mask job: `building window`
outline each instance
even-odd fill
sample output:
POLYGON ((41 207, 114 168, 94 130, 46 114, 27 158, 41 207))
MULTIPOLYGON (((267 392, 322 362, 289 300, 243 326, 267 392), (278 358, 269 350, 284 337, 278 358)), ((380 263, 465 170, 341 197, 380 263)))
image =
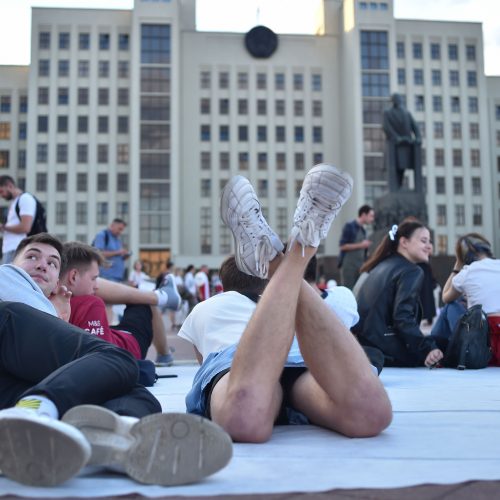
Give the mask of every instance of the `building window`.
POLYGON ((241 115, 247 115, 248 113, 248 103, 247 99, 238 99, 238 114, 241 115))
POLYGON ((294 141, 297 142, 304 142, 304 128, 301 126, 295 126, 294 129, 294 141))
POLYGON ((455 225, 458 226, 464 226, 465 224, 465 206, 460 204, 456 204, 458 205, 455 205, 455 225))
POLYGON ((275 157, 276 163, 276 169, 279 170, 286 170, 286 157, 285 153, 279 152, 281 153, 276 153, 276 159, 275 157))
POLYGON ((26 167, 26 150, 22 149, 21 148, 18 152, 18 167, 20 170, 24 170, 26 167))
POLYGON ((267 87, 267 75, 264 73, 257 73, 256 78, 257 89, 261 90, 265 90, 267 87))
POLYGON ((76 177, 77 185, 77 191, 80 192, 87 192, 88 188, 87 185, 87 173, 77 173, 77 179, 76 177))
POLYGON ((257 192, 259 197, 263 198, 267 198, 268 196, 268 183, 267 179, 259 179, 257 182, 257 192))
POLYGON ((78 76, 81 77, 88 77, 89 75, 89 61, 87 60, 79 60, 78 63, 78 76))
POLYGON ((278 179, 276 182, 276 197, 279 198, 286 198, 286 180, 282 179, 278 179))
POLYGON ((314 153, 313 156, 313 160, 312 164, 315 165, 322 163, 323 163, 323 154, 321 153, 314 153))
POLYGON ((322 127, 318 126, 314 126, 312 131, 313 143, 322 143, 323 141, 322 131, 322 127))
POLYGON ((445 178, 441 176, 439 176, 435 178, 435 182, 436 194, 445 194, 446 192, 445 178))
POLYGON ((106 173, 98 173, 97 176, 97 191, 100 192, 107 192, 108 190, 108 174, 106 173))
POLYGON ((121 78, 128 78, 129 74, 129 62, 127 61, 118 61, 118 77, 121 78))
POLYGON ((257 141, 260 142, 266 142, 267 140, 267 127, 265 126, 258 126, 257 129, 257 141))
POLYGON ((225 98, 219 100, 219 114, 222 115, 228 115, 229 113, 229 99, 225 98))
POLYGON ((275 114, 278 116, 284 116, 285 114, 285 101, 281 99, 277 99, 275 102, 275 114))
POLYGON ((268 160, 267 153, 261 152, 257 154, 257 166, 258 170, 267 170, 268 166, 268 160))
POLYGON ((130 40, 129 34, 125 33, 121 33, 118 37, 118 47, 120 51, 128 51, 129 49, 129 38, 130 40))
POLYGON ((286 131, 285 126, 276 126, 275 130, 276 142, 285 142, 286 138, 286 131))
POLYGON ((79 50, 89 50, 90 46, 90 34, 88 33, 79 33, 79 50))
POLYGON ((37 144, 37 163, 47 163, 48 159, 48 145, 46 144, 37 144))
POLYGON ((46 115, 40 115, 38 116, 37 125, 37 131, 40 133, 44 133, 48 132, 48 116, 46 115))
POLYGON ((108 203, 106 202, 98 202, 96 208, 96 223, 99 224, 106 224, 109 222, 108 219, 108 203))
POLYGON ((109 103, 109 89, 107 88, 99 88, 98 91, 98 104, 101 105, 108 105, 109 103))
POLYGON ((435 166, 444 166, 444 149, 440 148, 436 148, 434 151, 434 160, 435 166))
POLYGON ((120 164, 128 164, 129 162, 129 145, 127 144, 118 144, 117 147, 117 163, 120 164))
POLYGON ((312 77, 312 90, 315 91, 321 91, 322 89, 322 75, 320 74, 313 74, 312 77))
POLYGON ((424 97, 423 95, 416 95, 415 98, 415 110, 418 111, 423 111, 425 110, 425 106, 424 97))
POLYGON ((56 202, 56 209, 55 220, 56 224, 66 224, 67 222, 67 203, 65 202, 56 202))
POLYGON ((99 49, 102 50, 109 50, 110 46, 110 35, 107 33, 100 33, 99 36, 99 49))
POLYGON ((475 195, 481 195, 482 193, 481 182, 481 178, 479 177, 472 177, 471 181, 472 183, 472 194, 475 195))
POLYGON ((38 69, 38 73, 40 77, 47 76, 49 76, 50 72, 50 61, 45 59, 40 59, 39 62, 38 69))
POLYGON ((61 115, 57 117, 57 131, 61 133, 64 133, 68 131, 68 117, 65 115, 61 115))
POLYGON ((468 103, 469 113, 473 114, 477 114, 478 112, 478 101, 477 97, 469 97, 468 99, 468 103))
POLYGON ((78 144, 77 147, 77 163, 82 164, 86 164, 88 161, 88 145, 86 144, 78 144))
POLYGON ((433 110, 435 112, 442 112, 442 97, 440 96, 434 95, 432 96, 433 110))
POLYGON ((219 128, 219 140, 222 141, 226 142, 229 141, 229 137, 230 135, 229 130, 229 126, 225 125, 221 125, 219 128))
POLYGON ((470 123, 469 126, 469 131, 470 139, 479 139, 480 137, 479 128, 479 124, 477 123, 470 123))
POLYGON ((205 89, 210 89, 211 85, 211 75, 209 71, 201 71, 200 74, 200 88, 205 89))
POLYGON ((423 85, 424 81, 423 80, 423 70, 421 69, 414 69, 414 84, 417 85, 423 85))
POLYGON ((208 152, 204 151, 200 153, 200 168, 203 170, 210 170, 211 168, 211 156, 210 152, 208 152))
POLYGON ((422 59, 422 43, 416 42, 415 41, 412 45, 413 54, 413 58, 416 59, 422 59))
POLYGON ((453 122, 452 125, 452 138, 455 139, 461 139, 462 137, 462 127, 460 122, 453 122))
POLYGON ((76 205, 76 223, 79 224, 87 224, 87 203, 85 202, 77 202, 76 205))
POLYGON ((318 100, 314 100, 312 103, 312 115, 315 117, 321 117, 322 115, 322 102, 318 100))
POLYGON ((0 122, 0 140, 8 140, 10 139, 11 131, 11 127, 10 122, 0 122))
POLYGON ((467 61, 475 61, 476 59, 476 49, 475 45, 466 45, 466 57, 467 61))
POLYGON ((362 72, 362 95, 365 97, 385 97, 389 96, 389 87, 390 89, 389 74, 387 73, 372 73, 362 72))
POLYGON ((211 179, 201 179, 200 189, 200 193, 202 198, 210 198, 211 194, 211 179))
POLYGON ((64 33, 59 33, 59 49, 64 50, 65 50, 69 49, 70 45, 70 34, 66 32, 62 32, 64 33))
POLYGON ((435 86, 440 86, 442 81, 441 76, 441 70, 432 70, 431 75, 432 81, 432 85, 435 86))
POLYGON ((106 144, 99 144, 97 147, 97 160, 99 164, 104 164, 108 163, 108 145, 106 144))
POLYGON ((7 150, 0 150, 0 168, 9 168, 10 166, 10 152, 7 150))
POLYGON ((229 87, 229 73, 227 72, 219 72, 219 88, 222 89, 228 89, 229 87))
POLYGON ((437 43, 431 43, 430 48, 431 59, 434 60, 440 60, 441 58, 441 48, 439 44, 437 43))
POLYGON ((239 153, 238 154, 238 166, 239 170, 248 170, 249 166, 248 157, 248 153, 246 152, 241 152, 239 153))
POLYGON ((69 74, 69 60, 59 60, 58 63, 58 76, 61 77, 67 77, 69 74))
POLYGON ((405 59, 405 46, 404 42, 397 42, 396 48, 397 50, 397 58, 400 59, 405 59))
POLYGON ((39 35, 39 48, 42 49, 49 49, 50 47, 50 32, 40 32, 39 35))
POLYGON ((56 176, 56 190, 59 192, 66 192, 67 190, 67 174, 65 173, 57 173, 56 176))
POLYGON ((37 173, 36 176, 36 190, 40 192, 47 192, 47 174, 45 173, 37 173))
POLYGON ((388 36, 387 31, 361 31, 361 65, 363 70, 377 70, 388 69, 389 65, 388 36))
POLYGON ((38 90, 38 104, 42 105, 44 104, 48 104, 49 102, 49 91, 48 87, 39 87, 38 90))
POLYGON ((109 77, 109 61, 99 61, 98 64, 98 76, 101 78, 105 78, 109 77))
POLYGON ((460 83, 459 78, 459 72, 456 70, 450 70, 449 73, 449 82, 450 86, 459 86, 460 83))
POLYGON ((467 83, 468 87, 477 87, 477 75, 476 71, 467 71, 467 83))
POLYGON ((457 176, 453 178, 454 190, 454 194, 457 195, 461 195, 464 193, 463 178, 464 177, 459 177, 457 176))
POLYGON ((249 141, 248 140, 248 127, 245 125, 239 125, 238 128, 238 141, 243 142, 249 141))
POLYGON ((267 115, 267 101, 264 99, 258 99, 257 102, 257 114, 263 116, 267 115))
POLYGON ((109 128, 108 123, 108 116, 98 116, 97 124, 98 126, 98 133, 108 133, 109 128))
POLYGON ((496 146, 499 147, 500 147, 500 130, 497 130, 496 133, 496 146))
POLYGON ((460 113, 460 98, 457 96, 452 96, 451 99, 451 111, 454 113, 460 113))
POLYGON ((211 132, 210 129, 210 125, 201 125, 200 128, 200 140, 203 141, 210 141, 211 132))
POLYGON ((434 137, 435 139, 439 139, 443 138, 444 133, 443 132, 443 122, 434 122, 433 125, 434 133, 434 137))
POLYGON ((305 167, 305 161, 304 154, 302 153, 295 153, 294 158, 294 167, 296 171, 303 171, 305 167))
POLYGON ((303 90, 303 75, 299 73, 294 73, 293 76, 293 89, 296 90, 303 90))
POLYGON ((452 158, 453 166, 455 167, 459 167, 463 165, 462 154, 462 150, 460 149, 453 149, 452 152, 452 158))
POLYGON ((229 170, 230 166, 229 153, 227 152, 220 152, 219 157, 219 166, 220 170, 229 170))
POLYGON ((303 116, 304 112, 304 104, 302 100, 295 100, 294 103, 294 116, 303 116))
POLYGON ((284 73, 275 73, 275 90, 284 90, 285 88, 285 77, 284 73))
POLYGON ((471 166, 474 167, 480 167, 480 150, 478 149, 471 149, 470 153, 471 161, 471 166))
POLYGON ((398 68, 397 70, 397 74, 398 84, 401 85, 405 85, 406 83, 406 72, 404 68, 398 68))
POLYGON ((80 88, 82 87, 78 88, 78 105, 88 105, 88 101, 89 97, 88 88, 80 88))
POLYGON ((237 76, 237 81, 238 89, 243 90, 249 89, 248 88, 248 73, 244 72, 239 72, 237 76))
POLYGON ((448 47, 448 56, 450 60, 458 60, 458 45, 456 44, 449 44, 448 47))
POLYGON ((85 115, 81 115, 77 117, 77 129, 78 133, 84 133, 88 132, 88 117, 85 115))
POLYGON ((438 226, 446 226, 447 222, 447 212, 446 205, 445 205, 439 204, 441 205, 437 205, 437 217, 436 221, 438 226))
POLYGON ((118 116, 117 119, 117 132, 120 134, 128 134, 129 128, 129 121, 128 116, 118 116))
POLYGON ((58 88, 58 104, 61 105, 68 105, 69 103, 69 91, 67 87, 62 87, 58 88))

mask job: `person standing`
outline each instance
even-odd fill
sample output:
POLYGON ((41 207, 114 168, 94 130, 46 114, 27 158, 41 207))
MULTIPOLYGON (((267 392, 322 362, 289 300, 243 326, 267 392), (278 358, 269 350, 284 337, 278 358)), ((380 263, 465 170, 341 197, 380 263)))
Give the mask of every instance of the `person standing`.
POLYGON ((367 255, 367 250, 372 243, 366 236, 366 231, 363 225, 368 225, 373 223, 375 217, 375 213, 372 207, 368 205, 362 205, 358 211, 358 217, 354 220, 344 225, 339 245, 340 249, 339 265, 341 274, 341 284, 351 289, 353 288, 359 276, 359 270, 366 259, 367 255))
POLYGON ((120 237, 126 226, 125 221, 116 217, 108 228, 104 229, 97 234, 92 244, 96 248, 100 250, 102 254, 110 264, 110 267, 100 267, 100 277, 117 282, 123 282, 125 273, 125 261, 131 255, 128 250, 124 247, 120 237))
POLYGON ((3 232, 2 256, 2 264, 6 264, 11 263, 18 245, 27 235, 31 230, 36 213, 37 205, 35 198, 29 193, 23 192, 16 184, 13 178, 7 175, 0 176, 0 196, 10 202, 7 217, 5 224, 1 224, 0 228, 3 232))
POLYGON ((208 275, 209 269, 207 265, 202 265, 197 273, 196 273, 194 278, 196 286, 198 302, 202 302, 210 297, 210 284, 208 275))

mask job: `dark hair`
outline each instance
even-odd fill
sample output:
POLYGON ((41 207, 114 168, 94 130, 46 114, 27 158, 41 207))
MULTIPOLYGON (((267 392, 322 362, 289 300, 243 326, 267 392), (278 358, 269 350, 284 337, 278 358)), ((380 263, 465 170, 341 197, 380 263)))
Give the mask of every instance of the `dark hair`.
POLYGON ((264 290, 267 284, 267 280, 245 274, 237 268, 236 262, 234 256, 229 256, 222 263, 219 271, 219 275, 224 291, 236 291, 240 293, 246 293, 260 295, 264 290))
POLYGON ((124 224, 122 225, 127 226, 127 224, 123 219, 119 218, 115 218, 112 220, 112 224, 116 223, 119 224, 124 224))
POLYGON ((38 233, 38 234, 27 237, 22 240, 19 244, 16 250, 14 255, 14 259, 22 252, 24 248, 31 244, 35 243, 39 243, 49 245, 55 248, 59 254, 61 258, 61 270, 64 265, 63 245, 61 241, 56 237, 48 233, 38 233))
POLYGON ((92 262, 96 262, 100 266, 104 266, 107 262, 99 250, 89 245, 79 242, 74 241, 72 242, 68 242, 63 245, 64 266, 61 269, 61 276, 62 276, 71 269, 75 268, 81 271, 89 268, 92 262))
POLYGON ((193 264, 189 264, 185 269, 185 273, 186 273, 190 272, 194 270, 194 266, 193 264))
POLYGON ((362 216, 363 214, 367 214, 373 210, 373 208, 369 205, 365 204, 358 209, 358 217, 362 216))
POLYGON ((385 235, 375 250, 373 254, 360 268, 360 273, 370 271, 382 261, 391 256, 397 253, 398 246, 400 238, 403 237, 409 239, 417 229, 426 228, 425 224, 415 218, 411 217, 403 220, 397 227, 397 231, 394 235, 394 240, 390 239, 389 232, 385 235))
POLYGON ((0 177, 0 186, 5 186, 10 183, 12 183, 15 187, 16 185, 16 183, 12 177, 8 175, 3 175, 1 176, 0 177))
POLYGON ((457 258, 465 264, 468 265, 475 261, 479 260, 480 257, 484 255, 490 258, 492 257, 491 244, 485 237, 478 233, 469 233, 457 239, 455 250, 457 258))

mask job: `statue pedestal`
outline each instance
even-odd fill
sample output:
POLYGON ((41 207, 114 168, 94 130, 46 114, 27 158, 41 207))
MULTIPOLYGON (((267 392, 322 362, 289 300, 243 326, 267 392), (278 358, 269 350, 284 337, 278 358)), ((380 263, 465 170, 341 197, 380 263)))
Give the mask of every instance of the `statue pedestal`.
POLYGON ((427 225, 428 219, 427 207, 425 203, 425 197, 423 193, 402 189, 396 192, 390 192, 375 200, 374 204, 375 218, 374 232, 371 238, 374 243, 370 251, 374 250, 382 238, 394 224, 398 225, 401 221, 407 217, 414 217, 427 225))

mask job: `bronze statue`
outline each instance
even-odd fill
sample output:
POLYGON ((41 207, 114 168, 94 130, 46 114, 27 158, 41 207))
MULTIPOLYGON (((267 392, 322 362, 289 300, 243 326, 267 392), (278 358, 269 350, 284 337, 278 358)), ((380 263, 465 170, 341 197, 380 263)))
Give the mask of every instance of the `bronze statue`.
POLYGON ((393 107, 384 111, 383 120, 383 128, 386 135, 385 158, 385 166, 388 172, 388 176, 389 192, 397 192, 402 186, 405 169, 409 168, 414 170, 415 192, 422 192, 421 140, 421 136, 417 124, 409 111, 405 109, 400 95, 396 93, 391 96, 393 107))

